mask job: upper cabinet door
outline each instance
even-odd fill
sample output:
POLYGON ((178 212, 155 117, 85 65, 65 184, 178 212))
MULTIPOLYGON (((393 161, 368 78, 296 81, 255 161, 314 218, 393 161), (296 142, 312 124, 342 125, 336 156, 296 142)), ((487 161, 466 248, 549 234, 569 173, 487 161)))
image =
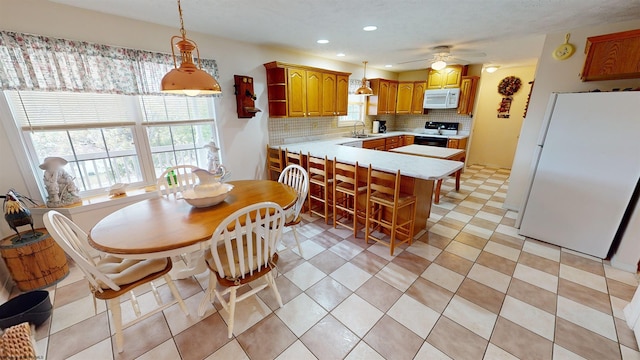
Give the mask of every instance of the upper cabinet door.
POLYGON ((307 111, 306 116, 321 116, 322 110, 322 73, 318 71, 312 71, 306 70, 307 99, 306 110, 307 111))
POLYGON ((336 115, 336 109, 337 105, 336 100, 336 92, 337 88, 336 79, 336 75, 332 74, 322 73, 322 115, 325 116, 332 115, 336 115))
POLYGON ((444 69, 445 73, 444 79, 443 88, 456 88, 460 87, 461 80, 462 74, 462 66, 452 66, 444 69))
POLYGON ((349 81, 349 77, 345 75, 337 75, 336 100, 336 115, 343 116, 347 115, 348 105, 348 97, 349 81))
POLYGON ((288 87, 287 91, 288 97, 288 109, 289 107, 288 116, 291 117, 305 117, 307 112, 306 105, 307 90, 306 77, 306 71, 302 69, 289 68, 287 82, 288 87))
POLYGON ((444 74, 439 71, 434 70, 430 69, 429 72, 427 82, 427 88, 430 89, 438 89, 442 88, 444 81, 444 74))
POLYGON ((387 114, 394 114, 396 111, 396 101, 398 89, 398 82, 396 81, 390 81, 389 84, 389 89, 387 101, 387 114))
POLYGON ((445 68, 441 70, 437 70, 429 69, 427 88, 430 89, 455 88, 460 87, 461 78, 466 72, 466 67, 459 65, 450 65, 445 68))
POLYGON ((423 107, 424 93, 426 89, 426 83, 422 82, 415 82, 414 84, 412 104, 411 107, 411 114, 423 114, 423 107))
POLYGON ((396 105, 396 114, 408 114, 411 112, 411 108, 414 89, 414 82, 399 82, 398 87, 398 91, 396 105))
POLYGON ((585 50, 586 56, 581 76, 582 81, 587 81, 640 78, 640 29, 633 30, 597 36, 588 37, 585 50))
POLYGON ((467 115, 471 115, 473 111, 473 108, 476 94, 477 84, 479 77, 475 76, 466 76, 461 79, 460 96, 459 103, 457 111, 458 114, 467 115))
POLYGON ((378 114, 387 114, 388 110, 389 87, 389 80, 380 80, 378 92, 378 114))

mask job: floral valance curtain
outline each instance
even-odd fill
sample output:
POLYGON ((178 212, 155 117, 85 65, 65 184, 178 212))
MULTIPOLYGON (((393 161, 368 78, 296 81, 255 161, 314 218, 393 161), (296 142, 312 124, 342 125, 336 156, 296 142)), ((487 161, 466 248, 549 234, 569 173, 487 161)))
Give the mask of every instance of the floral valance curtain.
MULTIPOLYGON (((131 95, 146 94, 159 94, 162 76, 175 67, 172 55, 77 41, 4 31, 0 31, 0 90, 33 90, 111 93, 131 95)), ((202 69, 218 79, 216 60, 201 59, 202 69)))

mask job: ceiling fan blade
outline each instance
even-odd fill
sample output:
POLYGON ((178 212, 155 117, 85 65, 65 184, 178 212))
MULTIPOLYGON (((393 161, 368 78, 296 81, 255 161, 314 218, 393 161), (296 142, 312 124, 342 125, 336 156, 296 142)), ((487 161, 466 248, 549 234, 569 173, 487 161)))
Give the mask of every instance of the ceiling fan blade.
POLYGON ((482 52, 472 51, 467 51, 461 50, 463 51, 455 51, 450 54, 454 56, 460 55, 465 57, 474 58, 482 57, 486 57, 486 53, 482 52))
POLYGON ((408 61, 396 63, 399 64, 405 64, 419 62, 426 62, 434 59, 433 58, 433 57, 430 58, 420 59, 408 61))

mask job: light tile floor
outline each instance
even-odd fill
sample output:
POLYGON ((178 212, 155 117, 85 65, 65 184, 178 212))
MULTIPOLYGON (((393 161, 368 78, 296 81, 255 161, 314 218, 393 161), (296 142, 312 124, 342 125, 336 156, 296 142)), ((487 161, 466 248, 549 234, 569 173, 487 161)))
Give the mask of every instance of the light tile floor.
MULTIPOLYGON (((95 316, 88 287, 77 268, 72 266, 70 275, 50 290, 54 304, 53 317, 36 330, 37 348, 49 360, 70 359, 418 359, 640 359, 637 342, 624 320, 622 309, 631 299, 638 283, 636 275, 611 268, 607 262, 554 246, 520 237, 514 227, 516 213, 501 208, 508 185, 509 170, 471 166, 466 169, 460 192, 454 192, 452 179, 443 184, 442 203, 433 206, 428 231, 410 246, 402 245, 392 258, 385 247, 365 244, 362 235, 354 239, 348 231, 333 229, 317 218, 306 218, 298 233, 305 235, 303 246, 306 260, 289 250, 281 254, 277 283, 285 305, 281 309, 268 289, 238 305, 234 337, 227 339, 226 314, 218 305, 210 307, 202 319, 197 316, 197 308, 207 282, 207 274, 176 281, 192 315, 186 318, 177 305, 125 330, 125 352, 114 353, 111 320, 102 301, 95 316)), ((138 296, 143 308, 154 300, 147 289, 138 296)), ((124 304, 123 317, 133 316, 129 304, 124 304)), ((163 298, 172 296, 164 285, 159 287, 163 298)), ((291 232, 284 239, 291 240, 291 232)))

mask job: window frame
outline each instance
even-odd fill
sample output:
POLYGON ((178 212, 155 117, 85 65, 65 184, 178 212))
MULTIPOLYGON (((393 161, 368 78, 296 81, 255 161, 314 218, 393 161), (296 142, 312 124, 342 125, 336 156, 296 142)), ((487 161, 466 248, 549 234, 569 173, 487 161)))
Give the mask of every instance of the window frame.
MULTIPOLYGON (((139 165, 141 181, 129 183, 130 188, 141 188, 156 184, 157 176, 153 160, 153 155, 147 131, 148 127, 186 125, 203 125, 210 124, 213 138, 209 141, 214 141, 221 150, 220 136, 218 125, 215 119, 215 99, 209 96, 207 101, 212 119, 206 119, 169 121, 147 121, 145 116, 141 98, 145 96, 156 96, 154 95, 121 95, 128 97, 127 103, 132 106, 132 124, 125 124, 91 123, 56 126, 46 129, 29 129, 20 125, 12 110, 19 111, 11 99, 8 91, 1 91, 0 96, 0 114, 17 161, 29 192, 33 194, 40 193, 43 199, 48 198, 43 178, 43 172, 39 167, 40 160, 32 136, 33 131, 68 131, 85 129, 89 128, 106 129, 121 127, 130 127, 134 144, 133 149, 139 165), (28 161, 20 161, 20 159, 28 159, 28 161)), ((84 198, 99 195, 105 195, 111 183, 105 187, 80 191, 79 195, 84 198)), ((188 145, 197 152, 204 144, 196 144, 194 138, 194 143, 188 145)), ((119 156, 109 156, 108 150, 105 157, 97 157, 96 160, 117 158, 119 156)), ((207 158, 199 159, 198 164, 207 164, 207 158)), ((217 154, 222 163, 222 153, 220 149, 217 154)), ((82 189, 82 183, 76 180, 76 185, 82 189)), ((117 179, 112 178, 109 180, 117 183, 117 179)), ((172 152, 176 151, 175 145, 172 152)))
POLYGON ((349 111, 346 116, 342 116, 338 117, 337 127, 351 127, 355 124, 359 122, 365 122, 366 113, 367 107, 367 96, 361 95, 349 94, 348 109, 352 106, 358 106, 360 110, 359 113, 359 119, 349 119, 349 111), (363 100, 357 101, 351 100, 356 98, 357 96, 363 100))

